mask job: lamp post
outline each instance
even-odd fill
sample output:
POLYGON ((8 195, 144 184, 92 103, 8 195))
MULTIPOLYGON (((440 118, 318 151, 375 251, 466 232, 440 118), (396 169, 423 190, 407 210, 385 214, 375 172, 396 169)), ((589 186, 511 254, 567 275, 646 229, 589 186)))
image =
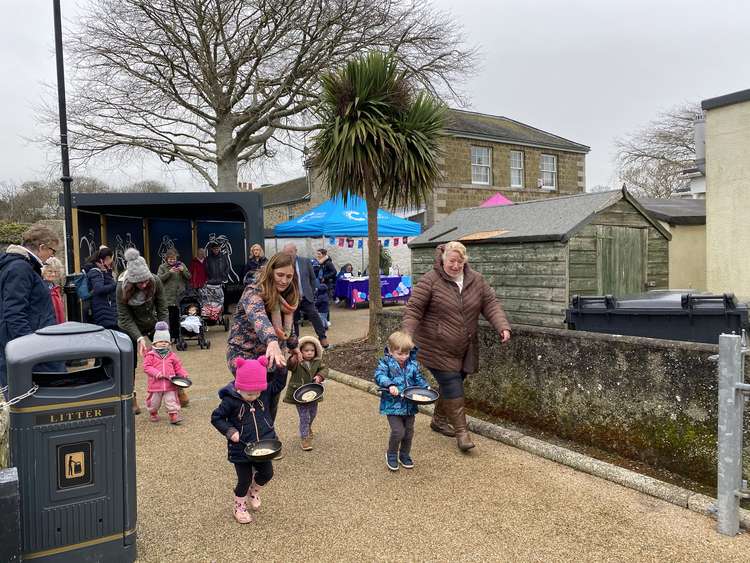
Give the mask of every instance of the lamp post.
MULTIPOLYGON (((63 56, 62 33, 60 0, 53 0, 53 12, 55 36, 55 44, 57 75, 58 103, 60 127, 60 139, 62 170, 63 197, 65 228, 66 268, 69 274, 74 271, 74 257, 72 213, 71 180, 69 162, 67 121, 63 56)), ((80 320, 80 308, 75 292, 75 287, 69 276, 66 281, 65 291, 67 299, 68 320, 80 320)))

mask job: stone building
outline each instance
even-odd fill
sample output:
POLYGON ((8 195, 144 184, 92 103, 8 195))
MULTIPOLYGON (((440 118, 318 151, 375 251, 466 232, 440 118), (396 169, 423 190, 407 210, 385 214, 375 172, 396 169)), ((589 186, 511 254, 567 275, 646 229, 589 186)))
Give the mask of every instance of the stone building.
MULTIPOLYGON (((476 206, 498 192, 517 202, 585 192, 585 159, 589 147, 505 117, 495 116, 451 109, 442 144, 443 154, 441 161, 443 180, 436 186, 431 198, 422 209, 393 210, 405 217, 422 222, 425 227, 430 227, 457 209, 476 206)), ((264 225, 268 228, 297 216, 327 199, 322 181, 313 169, 306 176, 262 188, 264 212, 264 225)))

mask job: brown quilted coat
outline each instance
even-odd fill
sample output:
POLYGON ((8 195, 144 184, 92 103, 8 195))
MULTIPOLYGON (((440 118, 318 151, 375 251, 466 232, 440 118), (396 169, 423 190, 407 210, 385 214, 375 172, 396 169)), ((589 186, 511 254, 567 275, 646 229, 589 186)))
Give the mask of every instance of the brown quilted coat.
POLYGON ((414 288, 403 317, 402 329, 412 335, 418 348, 418 359, 425 367, 442 371, 472 373, 478 371, 478 322, 480 313, 490 322, 498 333, 512 329, 493 290, 479 273, 471 269, 467 263, 464 267, 464 290, 459 294, 458 286, 442 269, 442 244, 437 250, 434 269, 423 276, 414 288))

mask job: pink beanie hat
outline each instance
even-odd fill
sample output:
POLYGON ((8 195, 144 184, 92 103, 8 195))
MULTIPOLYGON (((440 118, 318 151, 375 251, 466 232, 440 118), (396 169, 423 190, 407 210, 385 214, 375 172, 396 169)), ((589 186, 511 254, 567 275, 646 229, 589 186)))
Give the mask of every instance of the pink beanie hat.
POLYGON ((247 360, 239 357, 236 362, 236 376, 234 384, 236 390, 248 392, 263 392, 267 387, 267 368, 268 362, 266 356, 262 356, 255 360, 247 360))

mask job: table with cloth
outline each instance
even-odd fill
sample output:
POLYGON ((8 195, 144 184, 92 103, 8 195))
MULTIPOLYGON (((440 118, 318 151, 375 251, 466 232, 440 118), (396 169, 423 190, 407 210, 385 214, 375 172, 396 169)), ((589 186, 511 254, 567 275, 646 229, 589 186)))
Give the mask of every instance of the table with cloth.
MULTIPOLYGON (((367 303, 369 296, 369 277, 341 277, 337 279, 335 289, 335 297, 346 300, 349 307, 354 308, 360 303, 367 303)), ((383 303, 398 302, 406 302, 411 294, 411 289, 410 276, 381 276, 380 280, 381 286, 381 295, 383 303)))

